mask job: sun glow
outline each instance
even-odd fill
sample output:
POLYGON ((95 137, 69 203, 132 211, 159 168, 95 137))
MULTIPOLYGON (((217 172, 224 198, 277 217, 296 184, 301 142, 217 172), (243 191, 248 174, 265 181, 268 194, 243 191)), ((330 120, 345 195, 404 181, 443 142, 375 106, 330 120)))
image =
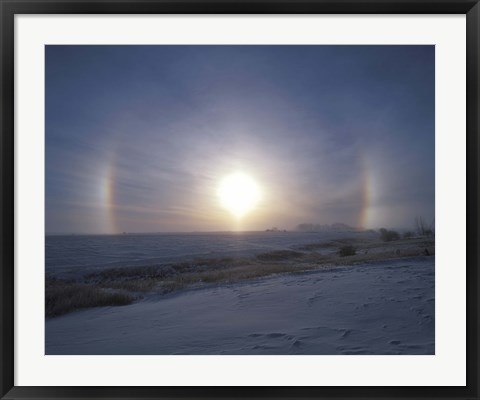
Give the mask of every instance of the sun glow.
POLYGON ((235 217, 240 218, 244 216, 256 206, 261 197, 261 193, 258 185, 251 177, 242 173, 234 173, 223 178, 220 183, 217 193, 218 194, 221 206, 233 214, 235 217))

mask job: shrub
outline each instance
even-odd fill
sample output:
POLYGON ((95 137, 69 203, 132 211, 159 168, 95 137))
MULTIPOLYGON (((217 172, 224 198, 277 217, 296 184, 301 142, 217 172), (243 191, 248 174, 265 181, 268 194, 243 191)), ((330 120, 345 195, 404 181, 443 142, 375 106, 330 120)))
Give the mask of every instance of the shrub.
POLYGON ((414 236, 413 232, 409 231, 406 232, 404 232, 403 237, 403 238, 408 239, 412 238, 414 236))
POLYGON ((342 257, 348 256, 352 256, 356 254, 356 249, 354 246, 350 245, 346 245, 344 246, 343 246, 339 249, 338 254, 342 257))
POLYGON ((380 231, 381 239, 386 242, 398 240, 400 239, 400 236, 398 232, 392 230, 388 230, 384 228, 381 228, 380 231))

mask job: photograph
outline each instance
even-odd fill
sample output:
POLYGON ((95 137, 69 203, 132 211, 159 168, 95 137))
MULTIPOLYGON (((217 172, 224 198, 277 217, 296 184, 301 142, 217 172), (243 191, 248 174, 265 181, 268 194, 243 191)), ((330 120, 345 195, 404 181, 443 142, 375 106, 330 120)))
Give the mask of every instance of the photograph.
POLYGON ((23 399, 264 399, 479 399, 479 227, 478 208, 480 191, 479 100, 480 0, 381 0, 370 2, 345 0, 279 1, 139 1, 0 0, 0 86, 2 226, 1 245, 0 400, 23 399))
POLYGON ((435 355, 435 45, 182 45, 108 45, 46 44, 45 52, 45 355, 435 355))

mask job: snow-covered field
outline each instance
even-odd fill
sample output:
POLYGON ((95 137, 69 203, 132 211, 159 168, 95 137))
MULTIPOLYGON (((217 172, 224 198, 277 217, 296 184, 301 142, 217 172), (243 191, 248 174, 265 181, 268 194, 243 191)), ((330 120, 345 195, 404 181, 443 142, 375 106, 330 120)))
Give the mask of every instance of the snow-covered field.
POLYGON ((243 257, 277 250, 294 249, 312 243, 326 243, 331 240, 351 237, 368 239, 379 235, 368 232, 214 232, 210 233, 141 234, 113 235, 80 235, 46 236, 45 254, 46 258, 46 272, 48 276, 65 277, 70 278, 108 268, 119 267, 143 266, 165 264, 198 258, 243 257))
POLYGON ((281 275, 228 285, 214 286, 163 295, 152 295, 139 302, 126 306, 89 309, 46 320, 46 354, 97 354, 148 354, 420 354, 435 354, 435 256, 392 260, 353 266, 316 270, 299 274, 281 275))

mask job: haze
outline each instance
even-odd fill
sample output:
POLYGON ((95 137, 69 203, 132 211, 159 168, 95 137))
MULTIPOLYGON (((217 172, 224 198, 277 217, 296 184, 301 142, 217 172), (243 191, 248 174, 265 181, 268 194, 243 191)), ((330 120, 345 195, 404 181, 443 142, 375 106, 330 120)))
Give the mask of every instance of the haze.
POLYGON ((46 47, 46 232, 93 233, 260 230, 272 227, 291 230, 299 223, 329 224, 339 222, 362 228, 410 227, 416 215, 431 221, 434 217, 435 183, 435 61, 434 46, 53 46, 46 47), (218 185, 227 175, 236 173, 246 174, 256 181, 262 193, 261 200, 239 220, 219 204, 218 185))

